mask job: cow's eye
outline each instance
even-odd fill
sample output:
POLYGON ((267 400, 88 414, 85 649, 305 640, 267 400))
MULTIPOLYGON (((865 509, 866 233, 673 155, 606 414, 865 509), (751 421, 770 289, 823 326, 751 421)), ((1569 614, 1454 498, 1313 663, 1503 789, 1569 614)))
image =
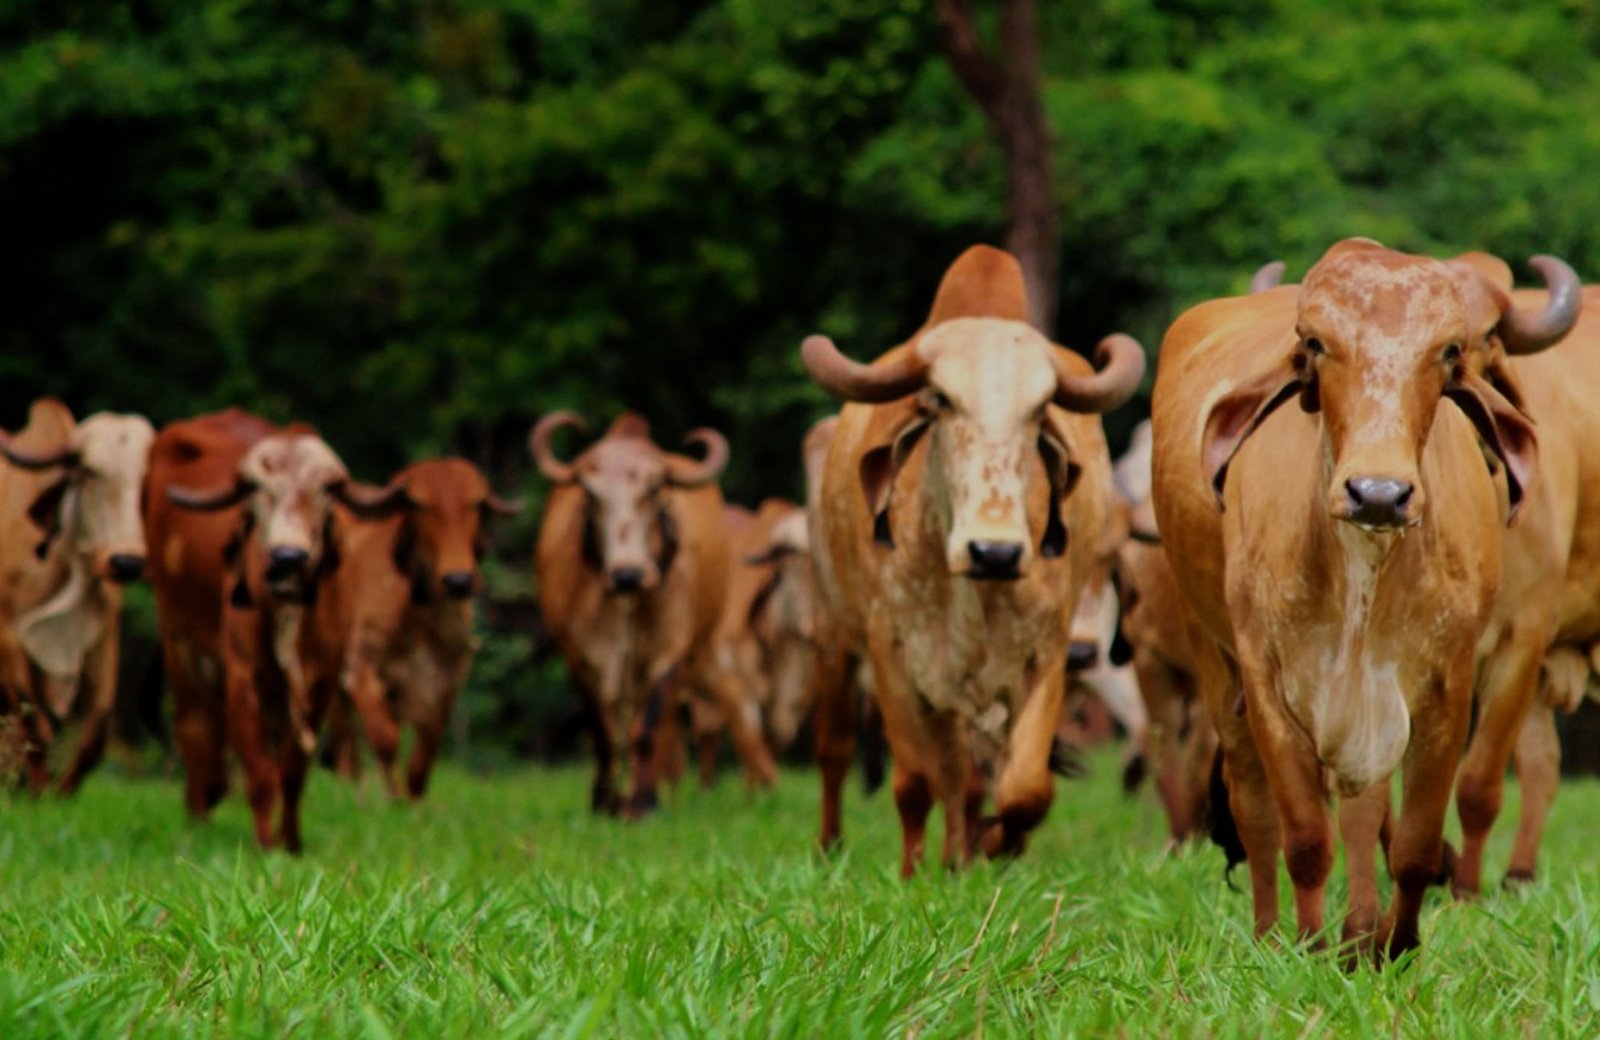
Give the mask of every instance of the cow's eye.
POLYGON ((1448 365, 1453 364, 1461 359, 1462 351, 1461 344, 1452 342, 1446 346, 1443 352, 1442 357, 1443 362, 1448 365))
POLYGON ((952 404, 947 395, 940 391, 934 391, 932 395, 932 402, 935 408, 940 411, 948 411, 952 408, 952 404))
POLYGON ((1324 345, 1320 339, 1316 337, 1307 337, 1304 341, 1305 350, 1314 355, 1322 355, 1326 352, 1324 345))

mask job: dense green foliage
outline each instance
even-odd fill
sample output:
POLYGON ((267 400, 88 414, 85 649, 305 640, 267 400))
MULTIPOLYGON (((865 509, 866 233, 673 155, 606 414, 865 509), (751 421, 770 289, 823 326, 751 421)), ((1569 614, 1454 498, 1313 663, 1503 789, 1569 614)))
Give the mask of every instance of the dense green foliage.
MULTIPOLYGON (((1600 927, 1594 904, 1600 872, 1590 851, 1600 788, 1591 780, 1566 786, 1551 818, 1543 880, 1519 895, 1494 891, 1476 905, 1429 899, 1420 957, 1383 970, 1343 971, 1334 956, 1303 951, 1284 931, 1263 945, 1249 938, 1249 896, 1225 887, 1218 853, 1199 846, 1163 859, 1164 830, 1152 797, 1130 802, 1118 790, 1114 758, 1100 754, 1090 779, 1061 787, 1056 808, 1024 860, 1003 869, 984 863, 957 877, 935 869, 907 885, 894 877, 898 840, 890 800, 849 795, 848 854, 830 863, 812 853, 816 777, 789 773, 775 794, 752 802, 727 779, 712 795, 685 792, 657 818, 632 826, 587 815, 585 777, 575 772, 523 772, 485 781, 448 770, 428 804, 402 808, 318 774, 308 794, 308 854, 302 862, 255 852, 241 801, 232 798, 209 829, 182 823, 175 784, 95 782, 77 802, 7 805, 0 845, 0 1031, 9 1040, 133 1037, 317 1038, 603 1036, 937 1037, 996 1036, 1431 1037, 1592 1037, 1600 1011, 1600 927)), ((1490 862, 1505 863, 1505 827, 1490 862)))
MULTIPOLYGON (((601 420, 627 405, 651 415, 664 441, 707 421, 729 432, 735 449, 727 487, 737 501, 798 492, 797 438, 827 404, 801 373, 794 348, 804 333, 824 329, 856 356, 875 354, 914 328, 943 266, 967 243, 1003 237, 1001 158, 941 54, 930 0, 53 0, 0 0, 0 285, 0 425, 15 426, 34 396, 54 392, 78 409, 140 409, 159 422, 229 403, 318 424, 361 476, 374 481, 420 454, 460 452, 485 465, 505 491, 532 481, 522 445, 529 420, 553 406, 574 406, 601 420)), ((1599 273, 1600 12, 1575 0, 1098 0, 1043 6, 1041 27, 1063 215, 1061 339, 1081 348, 1119 327, 1155 346, 1166 323, 1187 303, 1240 288, 1258 262, 1281 255, 1297 274, 1332 240, 1359 233, 1418 250, 1489 249, 1513 259, 1556 251, 1587 274, 1599 273)), ((496 598, 526 596, 533 515, 499 529, 507 569, 492 574, 496 598)), ((527 637, 491 647, 492 684, 526 674, 527 637)), ((1110 419, 1114 443, 1134 415, 1110 419)))

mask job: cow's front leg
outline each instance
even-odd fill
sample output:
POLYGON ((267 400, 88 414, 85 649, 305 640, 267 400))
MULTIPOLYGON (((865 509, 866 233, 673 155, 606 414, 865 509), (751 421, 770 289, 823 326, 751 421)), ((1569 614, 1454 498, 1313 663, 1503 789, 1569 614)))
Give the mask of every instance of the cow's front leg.
POLYGON ((118 680, 120 614, 113 610, 106 619, 101 639, 89 652, 85 664, 85 677, 89 695, 89 705, 81 725, 71 765, 60 781, 58 790, 66 796, 75 793, 86 777, 102 760, 107 742, 110 717, 114 707, 118 680))
POLYGON ((1059 725, 1065 693, 1065 671, 1063 659, 1051 659, 1041 666, 1017 718, 1013 720, 1008 743, 1009 751, 995 787, 995 819, 987 824, 980 840, 984 852, 990 857, 1018 855, 1024 850, 1028 835, 1044 818, 1053 800, 1054 787, 1049 765, 1051 745, 1059 725))
POLYGON ((262 731, 261 700, 257 687, 257 676, 249 665, 230 663, 227 667, 226 687, 227 705, 226 714, 230 740, 244 773, 246 794, 253 818, 256 837, 261 848, 272 848, 275 842, 272 824, 272 815, 280 787, 279 765, 264 745, 265 737, 262 731))
POLYGON ((1358 795, 1340 800, 1339 827, 1344 848, 1349 892, 1349 904, 1341 942, 1351 954, 1369 953, 1381 909, 1377 881, 1377 853, 1390 809, 1391 779, 1387 776, 1358 795))
MULTIPOLYGON (((1189 625, 1191 643, 1195 649, 1196 675, 1202 702, 1216 732, 1222 762, 1217 763, 1226 792, 1226 805, 1213 805, 1212 839, 1227 840, 1217 821, 1225 819, 1237 831, 1236 838, 1245 855, 1250 876, 1256 938, 1262 938, 1275 927, 1278 917, 1278 857, 1281 845, 1278 820, 1264 763, 1246 718, 1235 707, 1241 704, 1239 679, 1215 643, 1195 625, 1189 625)), ((1237 850, 1229 849, 1230 860, 1237 855, 1237 850)))
POLYGON ((388 706, 386 688, 372 659, 362 654, 347 663, 345 687, 350 701, 361 716, 364 729, 390 796, 400 798, 400 789, 396 773, 396 764, 400 733, 399 726, 388 706))
POLYGON ((966 724, 959 714, 951 711, 930 711, 919 706, 916 710, 924 712, 922 726, 928 751, 928 772, 932 785, 931 795, 944 807, 945 827, 941 859, 946 868, 955 869, 965 866, 969 859, 967 814, 972 757, 966 724))
POLYGON ((1412 718, 1412 735, 1405 759, 1403 801, 1390 851, 1390 865, 1397 890, 1379 937, 1379 948, 1394 958, 1418 945, 1420 912, 1427 887, 1439 879, 1443 850, 1443 827, 1455 770, 1466 733, 1470 705, 1473 671, 1470 652, 1461 652, 1456 659, 1467 663, 1430 690, 1429 709, 1412 718))
POLYGON ((624 814, 630 818, 640 818, 659 808, 658 785, 661 765, 672 751, 668 741, 682 741, 679 726, 669 724, 668 714, 678 711, 676 679, 677 668, 665 669, 651 684, 641 709, 635 712, 628 734, 632 790, 624 814))
POLYGON ((815 750, 822 790, 821 795, 819 845, 824 851, 834 849, 842 839, 842 789, 856 749, 856 715, 852 684, 849 680, 852 662, 846 654, 831 646, 819 652, 814 676, 816 709, 814 718, 815 750))

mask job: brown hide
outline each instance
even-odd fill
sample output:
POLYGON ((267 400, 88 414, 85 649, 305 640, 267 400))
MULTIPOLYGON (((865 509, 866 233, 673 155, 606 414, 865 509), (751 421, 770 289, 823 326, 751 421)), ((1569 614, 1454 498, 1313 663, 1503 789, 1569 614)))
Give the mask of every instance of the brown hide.
POLYGON ((221 632, 224 598, 232 568, 225 558, 241 527, 242 507, 206 513, 183 510, 167 498, 168 487, 215 487, 231 480, 241 459, 254 443, 279 428, 234 407, 223 411, 174 422, 162 429, 153 444, 144 498, 145 524, 149 548, 148 570, 158 611, 165 675, 174 697, 175 739, 185 770, 185 801, 190 814, 201 818, 221 799, 226 787, 224 695, 221 632))
POLYGON ((78 423, 62 402, 45 397, 33 403, 27 427, 3 445, 7 460, 0 462, 0 675, 24 752, 30 790, 37 792, 49 782, 48 755, 56 724, 81 708, 82 723, 72 761, 59 783, 63 793, 73 793, 103 755, 116 692, 122 581, 138 580, 146 553, 138 501, 154 431, 142 417, 98 413, 78 423))
POLYGON ((672 467, 689 461, 661 450, 649 438, 647 425, 637 416, 625 415, 571 464, 577 479, 551 487, 535 548, 535 576, 542 615, 579 691, 593 706, 599 721, 596 742, 598 763, 592 802, 597 811, 646 812, 656 804, 655 781, 663 731, 671 736, 670 720, 678 707, 680 689, 708 647, 721 610, 731 552, 724 530, 723 499, 715 483, 680 488, 668 480, 672 467), (618 592, 615 587, 615 570, 604 557, 605 541, 592 527, 597 498, 584 480, 608 480, 625 479, 630 500, 644 507, 634 519, 649 528, 625 532, 649 548, 649 577, 636 591, 618 592), (625 806, 615 792, 616 756, 631 752, 633 793, 625 806))
POLYGON ((388 486, 405 498, 395 517, 359 523, 340 510, 340 565, 333 575, 329 609, 341 615, 336 624, 348 633, 342 649, 343 679, 392 793, 401 792, 395 766, 401 724, 412 726, 416 739, 406 770, 406 791, 413 800, 423 796, 453 707, 468 676, 478 644, 473 634, 474 593, 481 585, 479 561, 486 547, 488 517, 509 507, 494 497, 485 478, 473 465, 459 458, 418 462, 398 472, 388 486))
MULTIPOLYGON (((1052 406, 1052 360, 1079 378, 1093 371, 1082 358, 1057 350, 1026 325, 1025 293, 1013 257, 980 246, 963 254, 946 274, 924 328, 873 365, 875 372, 905 369, 913 355, 927 365, 926 390, 884 404, 846 403, 829 443, 818 506, 816 548, 844 646, 864 649, 872 663, 876 693, 894 758, 894 786, 903 832, 902 873, 910 874, 922 858, 926 817, 935 801, 943 803, 946 820, 945 861, 962 863, 979 844, 990 854, 1017 853, 1050 804, 1049 751, 1061 709, 1069 620, 1106 517, 1109 462, 1099 419, 1052 406), (1015 580, 978 581, 977 541, 1015 545, 1015 580), (990 777, 997 815, 979 819, 975 763, 990 777), (1064 552, 1051 551, 1052 507, 1066 534, 1064 552)), ((824 845, 837 839, 837 777, 825 764, 824 845)), ((819 691, 819 728, 823 703, 840 699, 819 691)))
POLYGON ((1345 935, 1395 953, 1415 945, 1423 888, 1439 875, 1443 816, 1450 777, 1465 729, 1478 649, 1499 584, 1507 490, 1491 480, 1480 440, 1524 491, 1535 475, 1535 442, 1527 418, 1483 376, 1483 361, 1499 328, 1520 327, 1503 294, 1469 267, 1398 254, 1359 239, 1334 246, 1304 284, 1203 304, 1182 315, 1166 336, 1153 404, 1155 508, 1165 547, 1185 602, 1203 698, 1222 739, 1231 803, 1250 862, 1258 933, 1276 921, 1276 857, 1282 848, 1295 884, 1298 924, 1307 935, 1322 926, 1323 888, 1332 862, 1330 822, 1321 792, 1324 767, 1347 797, 1340 814, 1353 890, 1345 935), (1369 868, 1387 812, 1387 778, 1404 753, 1409 755, 1404 805, 1389 852, 1399 894, 1380 930, 1369 868), (1376 510, 1366 492, 1376 485, 1384 490, 1376 510))

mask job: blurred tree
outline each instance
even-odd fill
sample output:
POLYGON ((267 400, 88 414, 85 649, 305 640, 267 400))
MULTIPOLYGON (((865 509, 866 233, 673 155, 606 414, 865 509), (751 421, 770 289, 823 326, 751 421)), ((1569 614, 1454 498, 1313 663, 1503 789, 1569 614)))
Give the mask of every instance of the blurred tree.
POLYGON ((943 31, 943 43, 953 71, 985 115, 1002 148, 1005 158, 1007 223, 1006 247, 1018 258, 1028 290, 1032 323, 1047 333, 1053 332, 1057 304, 1060 240, 1060 211, 1054 182, 1050 135, 1041 100, 1042 77, 1036 0, 1000 0, 998 57, 987 52, 981 41, 970 0, 939 0, 938 13, 943 31))

